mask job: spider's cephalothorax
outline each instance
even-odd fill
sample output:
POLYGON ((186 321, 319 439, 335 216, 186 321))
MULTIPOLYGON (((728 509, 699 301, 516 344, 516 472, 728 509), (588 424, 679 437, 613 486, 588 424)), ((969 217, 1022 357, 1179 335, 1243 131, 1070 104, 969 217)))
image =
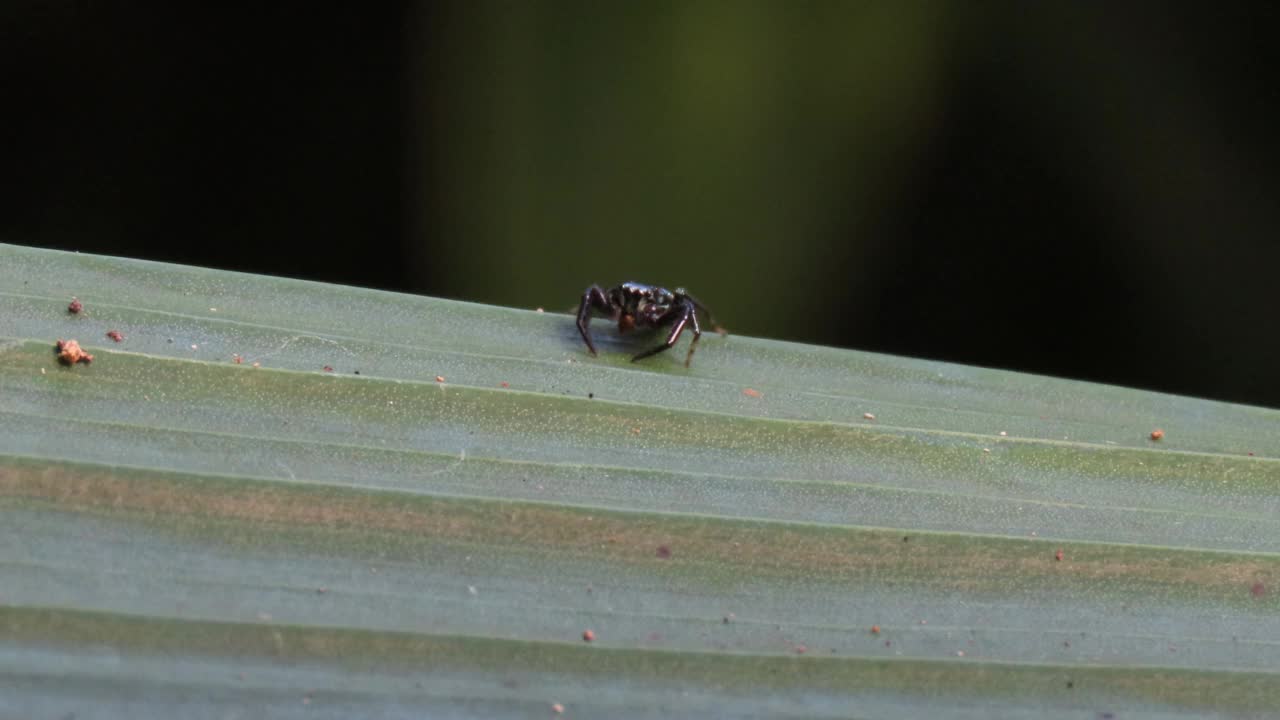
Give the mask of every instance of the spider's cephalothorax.
POLYGON ((706 312, 706 308, 680 288, 673 291, 660 287, 631 282, 626 282, 607 291, 596 285, 590 286, 584 293, 579 307, 577 325, 591 354, 596 356, 596 349, 587 328, 594 310, 618 322, 619 332, 626 332, 636 327, 657 327, 673 325, 664 344, 633 356, 633 362, 667 350, 675 344, 687 326, 694 335, 684 364, 688 367, 701 334, 697 314, 699 310, 706 312))

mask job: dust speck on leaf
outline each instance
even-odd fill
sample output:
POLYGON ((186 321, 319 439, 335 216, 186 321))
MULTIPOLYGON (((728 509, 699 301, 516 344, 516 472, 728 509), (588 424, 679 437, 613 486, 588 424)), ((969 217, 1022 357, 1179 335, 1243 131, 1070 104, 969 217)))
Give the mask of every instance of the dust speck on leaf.
POLYGON ((117 343, 121 342, 124 338, 123 334, 118 331, 113 329, 114 330, 109 330, 105 335, 112 340, 117 343))
POLYGON ((509 388, 510 386, 509 382, 505 381, 500 382, 500 387, 505 388, 509 388))
POLYGON ((332 366, 326 365, 324 366, 323 367, 323 371, 326 372, 330 373, 334 372, 334 368, 332 366))
POLYGON ((743 395, 754 398, 758 398, 762 397, 762 393, 759 391, 752 388, 745 388, 742 392, 743 395))
POLYGON ((864 412, 863 418, 867 420, 875 420, 876 416, 873 414, 869 412, 865 413, 864 412))
POLYGON ((564 706, 559 703, 553 703, 551 707, 552 712, 558 715, 564 713, 564 706))
POLYGON ((93 356, 83 351, 76 340, 58 340, 55 347, 58 360, 65 365, 70 366, 80 363, 87 364, 93 362, 93 356))

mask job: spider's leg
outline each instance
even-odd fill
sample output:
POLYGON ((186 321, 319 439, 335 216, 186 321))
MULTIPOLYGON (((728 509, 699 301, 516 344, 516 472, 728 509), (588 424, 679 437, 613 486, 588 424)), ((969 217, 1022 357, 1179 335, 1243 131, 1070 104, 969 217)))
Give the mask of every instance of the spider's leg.
POLYGON ((585 291, 581 300, 578 312, 577 325, 581 335, 587 346, 591 355, 596 356, 597 352, 589 334, 588 327, 593 309, 606 313, 612 311, 608 298, 603 290, 597 285, 592 285, 585 291))
POLYGON ((693 304, 689 309, 687 316, 690 321, 693 337, 686 357, 685 366, 686 368, 690 367, 691 360, 701 335, 701 332, 697 317, 697 303, 695 300, 693 304))
POLYGON ((697 323, 696 310, 692 303, 681 303, 672 309, 665 318, 675 318, 675 322, 665 342, 661 345, 636 355, 632 358, 633 362, 646 358, 669 349, 677 342, 681 334, 690 321, 692 321, 696 343, 697 337, 701 334, 697 323))

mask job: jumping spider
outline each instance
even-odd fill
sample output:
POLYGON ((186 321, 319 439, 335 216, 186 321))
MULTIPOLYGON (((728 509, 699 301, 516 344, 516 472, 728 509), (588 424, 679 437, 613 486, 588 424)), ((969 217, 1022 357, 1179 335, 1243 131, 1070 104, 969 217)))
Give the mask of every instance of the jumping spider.
POLYGON ((584 292, 578 311, 577 326, 592 356, 598 354, 588 331, 588 325, 594 311, 607 315, 618 323, 619 332, 625 333, 637 327, 659 327, 673 325, 664 343, 634 356, 632 362, 666 351, 675 344, 687 325, 694 335, 684 364, 688 368, 701 333, 697 315, 700 310, 710 318, 708 309, 681 288, 672 291, 661 287, 632 282, 625 282, 606 291, 593 284, 584 292))

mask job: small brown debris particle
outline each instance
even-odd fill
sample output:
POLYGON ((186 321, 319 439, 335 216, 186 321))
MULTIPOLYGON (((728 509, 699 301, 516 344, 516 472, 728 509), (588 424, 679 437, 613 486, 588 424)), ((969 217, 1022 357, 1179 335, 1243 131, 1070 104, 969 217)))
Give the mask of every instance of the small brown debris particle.
POLYGON ((876 416, 874 414, 867 412, 868 413, 864 413, 863 418, 867 420, 875 420, 876 416))
POLYGON ((510 386, 509 382, 503 381, 500 383, 500 387, 505 388, 509 388, 510 386))
POLYGON ((446 379, 442 376, 437 375, 434 380, 438 383, 444 383, 446 379))
POLYGON ((325 587, 321 587, 316 589, 316 593, 319 594, 323 594, 327 593, 327 588, 325 587))
POLYGON ((589 392, 588 395, 588 399, 592 399, 594 398, 594 394, 591 392, 589 392))
POLYGON ((743 395, 754 398, 758 398, 762 397, 762 393, 760 391, 750 388, 745 388, 742 392, 743 395))
POLYGON ((797 644, 793 647, 793 651, 797 654, 803 654, 807 653, 808 649, 805 645, 801 644, 797 644))
POLYGON ((331 373, 335 371, 334 370, 332 366, 326 365, 324 366, 323 367, 323 371, 331 373))
POLYGON ((1055 554, 1055 561, 1062 561, 1064 557, 1064 553, 1062 549, 1058 549, 1055 554))
POLYGON ((632 427, 631 429, 631 433, 636 434, 640 434, 641 430, 637 427, 632 427))
POLYGON ((1164 436, 1164 431, 1161 429, 1156 429, 1151 432, 1150 437, 1151 441, 1160 441, 1164 436))
POLYGON ((887 647, 891 647, 891 643, 892 644, 890 640, 885 640, 884 642, 884 646, 887 647))
POLYGON ((242 364, 243 360, 242 356, 238 354, 233 354, 232 360, 234 364, 242 364))
POLYGON ((880 632, 880 627, 877 625, 873 625, 870 630, 872 634, 879 634, 880 632))
POLYGON ((80 314, 83 310, 83 303, 74 296, 68 306, 68 312, 72 314, 80 314))
POLYGON ((656 556, 663 559, 667 559, 671 557, 672 552, 669 546, 665 545, 659 545, 656 550, 656 556))
POLYGON ((69 366, 79 363, 83 363, 87 364, 92 362, 93 356, 83 351, 76 340, 58 340, 56 346, 58 360, 64 364, 69 366))
POLYGON ((551 707, 552 712, 558 715, 564 713, 564 706, 559 703, 553 703, 551 707))
POLYGON ((582 634, 582 639, 586 642, 591 642, 595 640, 595 633, 590 629, 586 629, 582 634))
POLYGON ((736 619, 736 615, 733 613, 729 613, 723 617, 723 624, 729 624, 736 619))
POLYGON ((116 330, 109 330, 106 334, 106 336, 115 342, 121 342, 124 338, 123 334, 116 330))
POLYGON ((1254 583, 1251 587, 1251 595, 1256 598, 1262 598, 1266 593, 1266 589, 1263 583, 1259 581, 1254 583))
POLYGON ((1253 452, 1248 452, 1247 455, 1251 457, 1252 457, 1256 454, 1253 452))

